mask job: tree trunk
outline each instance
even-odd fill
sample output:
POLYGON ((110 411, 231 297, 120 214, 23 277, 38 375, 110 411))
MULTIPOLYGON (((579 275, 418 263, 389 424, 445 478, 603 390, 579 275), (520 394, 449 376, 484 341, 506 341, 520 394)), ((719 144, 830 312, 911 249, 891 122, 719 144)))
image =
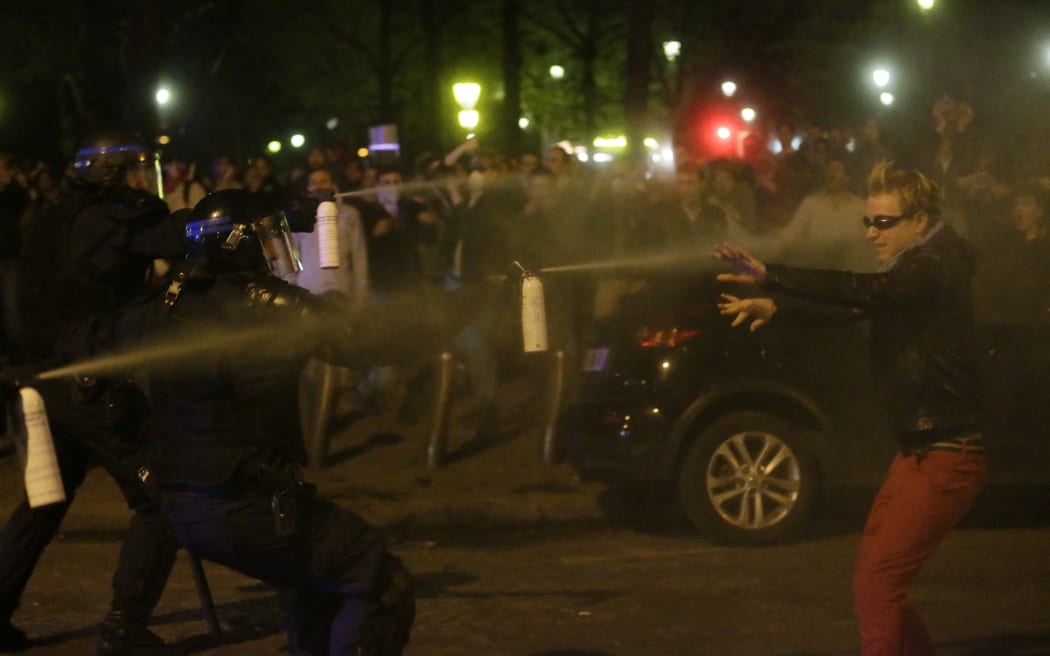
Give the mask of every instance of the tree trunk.
POLYGON ((432 0, 417 0, 417 9, 422 36, 424 64, 427 83, 424 88, 421 106, 427 108, 423 138, 426 144, 444 144, 451 140, 451 128, 453 118, 448 111, 448 99, 444 97, 446 78, 444 59, 444 23, 439 15, 440 6, 432 0))
POLYGON ((627 127, 628 155, 634 161, 638 161, 645 157, 645 150, 643 142, 648 125, 648 96, 650 81, 650 57, 652 50, 652 25, 654 16, 652 0, 630 0, 628 47, 625 72, 626 82, 624 105, 627 127))
POLYGON ((520 48, 520 29, 519 22, 520 8, 518 0, 503 0, 502 5, 504 101, 500 116, 500 138, 505 152, 515 156, 521 148, 521 131, 518 125, 518 121, 521 114, 521 80, 522 56, 520 48))

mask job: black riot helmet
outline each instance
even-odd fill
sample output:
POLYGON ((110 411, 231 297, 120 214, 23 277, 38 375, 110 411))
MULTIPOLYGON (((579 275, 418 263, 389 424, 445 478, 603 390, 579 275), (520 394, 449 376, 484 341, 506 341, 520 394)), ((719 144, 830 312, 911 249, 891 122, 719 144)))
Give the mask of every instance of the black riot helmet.
POLYGON ((213 192, 200 201, 192 210, 192 220, 185 226, 189 256, 203 258, 211 269, 231 271, 246 271, 259 270, 265 264, 274 275, 282 277, 302 271, 301 261, 284 213, 280 211, 270 211, 260 205, 251 193, 239 188, 213 192))
POLYGON ((163 198, 159 160, 155 151, 138 135, 130 131, 114 130, 104 130, 88 136, 79 146, 74 159, 74 178, 85 186, 106 187, 126 186, 143 190, 163 198))

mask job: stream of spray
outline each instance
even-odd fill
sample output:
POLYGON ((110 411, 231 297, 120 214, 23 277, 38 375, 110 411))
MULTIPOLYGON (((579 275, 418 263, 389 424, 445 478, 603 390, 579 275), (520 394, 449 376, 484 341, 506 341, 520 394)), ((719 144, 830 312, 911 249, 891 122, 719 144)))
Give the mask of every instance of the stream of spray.
POLYGON ((101 376, 129 372, 145 367, 171 367, 192 363, 194 358, 218 351, 239 350, 249 346, 271 348, 274 341, 287 334, 287 327, 276 323, 269 324, 242 331, 214 331, 194 333, 174 340, 145 344, 123 351, 108 354, 38 373, 36 378, 42 380, 86 376, 101 376))
POLYGON ((665 253, 659 253, 628 258, 621 258, 546 267, 539 269, 539 273, 557 273, 587 271, 596 271, 622 269, 656 269, 697 270, 713 268, 714 265, 709 258, 705 249, 687 252, 680 251, 665 253))
POLYGON ((249 327, 207 325, 196 329, 182 327, 174 334, 165 332, 131 346, 39 373, 35 378, 42 380, 87 376, 94 377, 134 372, 141 369, 157 372, 177 372, 190 371, 213 358, 228 357, 236 363, 258 358, 298 358, 321 352, 334 340, 340 340, 340 352, 388 354, 394 352, 424 359, 450 333, 455 334, 471 320, 480 304, 466 293, 455 295, 443 293, 411 293, 391 297, 385 305, 377 305, 361 312, 335 307, 313 313, 289 313, 282 316, 267 316, 263 313, 255 314, 249 327))
POLYGON ((422 191, 430 191, 434 189, 447 187, 447 181, 443 180, 438 180, 434 181, 409 181, 396 184, 381 185, 347 192, 338 193, 333 196, 338 199, 372 196, 374 196, 380 191, 393 189, 401 193, 410 193, 422 191))

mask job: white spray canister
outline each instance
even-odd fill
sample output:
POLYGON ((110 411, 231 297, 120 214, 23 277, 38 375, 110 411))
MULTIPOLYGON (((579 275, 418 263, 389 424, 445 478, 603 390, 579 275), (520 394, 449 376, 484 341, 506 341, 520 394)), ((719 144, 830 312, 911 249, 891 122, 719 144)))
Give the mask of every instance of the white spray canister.
POLYGON ((339 243, 337 225, 338 210, 336 204, 331 201, 324 201, 319 203, 316 215, 316 226, 315 230, 318 241, 318 248, 320 267, 326 269, 339 268, 339 243))
POLYGON ((540 352, 548 350, 548 339, 543 286, 539 278, 524 270, 522 285, 522 323, 524 352, 540 352))
POLYGON ((19 390, 19 398, 13 402, 15 420, 19 432, 16 439, 24 462, 24 478, 27 497, 29 505, 34 508, 50 504, 62 502, 66 499, 43 398, 34 388, 24 387, 19 390))

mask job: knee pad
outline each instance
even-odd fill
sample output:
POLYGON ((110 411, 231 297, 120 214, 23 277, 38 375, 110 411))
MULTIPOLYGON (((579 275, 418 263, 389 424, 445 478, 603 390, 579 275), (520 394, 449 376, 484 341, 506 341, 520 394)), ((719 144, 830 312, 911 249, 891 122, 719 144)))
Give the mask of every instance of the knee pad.
POLYGON ((381 601, 390 614, 393 622, 391 639, 389 643, 389 656, 398 656, 409 641, 411 627, 415 618, 415 607, 414 584, 411 575, 398 558, 388 554, 386 558, 389 575, 388 582, 388 587, 381 597, 381 601))
POLYGON ((379 606, 364 622, 361 629, 361 641, 354 656, 400 656, 409 641, 411 628, 415 617, 415 601, 412 578, 408 571, 395 556, 385 554, 383 570, 380 580, 379 606))

